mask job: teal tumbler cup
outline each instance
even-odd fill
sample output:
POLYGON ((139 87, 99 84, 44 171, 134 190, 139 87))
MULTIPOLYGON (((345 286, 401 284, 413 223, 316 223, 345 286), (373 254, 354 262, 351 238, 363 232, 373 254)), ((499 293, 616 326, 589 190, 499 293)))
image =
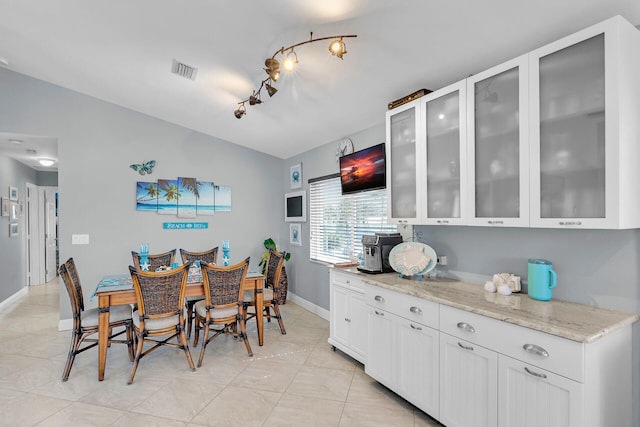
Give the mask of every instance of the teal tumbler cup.
POLYGON ((536 300, 547 301, 552 298, 552 289, 557 286, 557 274, 552 268, 552 262, 542 259, 528 259, 528 291, 529 297, 536 300))

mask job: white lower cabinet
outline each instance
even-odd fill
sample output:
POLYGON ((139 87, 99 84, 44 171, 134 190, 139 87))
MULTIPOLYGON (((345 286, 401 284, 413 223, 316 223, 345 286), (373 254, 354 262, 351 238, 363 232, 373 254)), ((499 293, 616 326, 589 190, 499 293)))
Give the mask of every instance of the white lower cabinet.
POLYGON ((355 276, 342 273, 333 270, 331 274, 330 311, 330 334, 329 343, 362 363, 366 363, 367 341, 367 329, 366 306, 364 300, 364 283, 355 276))
POLYGON ((499 421, 498 426, 503 427, 533 427, 537 426, 554 427, 584 427, 582 408, 583 404, 583 384, 527 364, 504 355, 500 355, 498 371, 500 398, 498 403, 499 421))
POLYGON ((497 404, 498 354, 483 347, 441 332, 440 339, 440 410, 439 421, 449 427, 475 426, 480 427, 497 425, 497 404))
MULTIPOLYGON (((632 338, 631 323, 611 329, 604 335, 589 342, 579 342, 475 313, 410 295, 411 290, 397 291, 365 282, 356 275, 339 272, 332 275, 331 292, 331 343, 364 363, 367 374, 448 427, 584 427, 630 427, 632 423, 632 338)), ((584 316, 586 320, 594 308, 585 306, 584 316)))
POLYGON ((368 328, 368 358, 364 369, 367 374, 394 391, 414 405, 434 417, 438 417, 439 407, 439 332, 435 329, 411 319, 394 314, 406 314, 407 317, 418 316, 429 318, 427 305, 420 307, 409 297, 394 301, 384 297, 388 294, 376 295, 372 298, 379 298, 374 301, 384 304, 391 312, 369 304, 367 308, 368 328))

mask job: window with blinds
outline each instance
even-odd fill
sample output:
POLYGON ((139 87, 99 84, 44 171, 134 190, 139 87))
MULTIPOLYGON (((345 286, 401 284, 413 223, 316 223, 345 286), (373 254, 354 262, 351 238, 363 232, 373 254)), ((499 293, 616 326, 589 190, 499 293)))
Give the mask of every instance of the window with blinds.
POLYGON ((349 261, 352 256, 360 261, 364 260, 361 240, 363 235, 371 235, 377 232, 396 232, 398 227, 394 224, 387 224, 387 195, 386 190, 376 190, 347 195, 341 195, 340 177, 331 177, 310 182, 310 259, 331 263, 349 261))

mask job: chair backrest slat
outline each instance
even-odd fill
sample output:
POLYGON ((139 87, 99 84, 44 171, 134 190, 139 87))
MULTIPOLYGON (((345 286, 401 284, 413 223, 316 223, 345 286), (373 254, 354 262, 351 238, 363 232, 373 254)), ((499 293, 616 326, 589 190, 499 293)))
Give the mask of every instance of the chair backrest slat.
POLYGON ((190 262, 200 261, 209 264, 216 264, 217 262, 218 247, 205 251, 199 252, 194 252, 180 249, 181 258, 183 263, 190 262))
POLYGON ((243 295, 241 287, 246 277, 249 266, 250 258, 247 258, 242 262, 232 266, 217 266, 205 263, 201 263, 205 292, 205 298, 207 305, 214 306, 222 306, 236 304, 243 299, 243 295))
POLYGON ((284 255, 277 251, 270 250, 266 265, 267 265, 266 272, 266 276, 265 285, 274 289, 274 293, 278 291, 281 272, 285 261, 284 255))
POLYGON ((62 278, 70 298, 73 313, 74 317, 79 316, 84 309, 84 302, 82 288, 77 269, 73 258, 69 258, 66 262, 59 267, 59 273, 62 278))
MULTIPOLYGON (((176 253, 176 249, 163 253, 159 254, 148 254, 149 267, 149 271, 155 272, 156 269, 162 266, 170 266, 174 262, 176 253)), ((134 265, 136 269, 140 269, 140 261, 138 252, 133 251, 131 252, 134 265)))
POLYGON ((178 268, 164 272, 141 271, 131 266, 129 267, 138 301, 138 309, 141 315, 147 318, 171 316, 177 314, 182 310, 186 285, 188 270, 190 262, 178 268))

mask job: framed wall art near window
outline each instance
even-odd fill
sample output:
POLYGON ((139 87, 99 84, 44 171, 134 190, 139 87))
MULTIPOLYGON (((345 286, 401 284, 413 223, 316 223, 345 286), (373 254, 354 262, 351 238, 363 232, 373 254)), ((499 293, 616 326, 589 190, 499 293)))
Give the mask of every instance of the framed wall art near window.
POLYGON ((290 224, 290 239, 289 243, 293 246, 302 246, 301 237, 301 224, 295 223, 297 224, 290 224))
POLYGON ((10 223, 9 226, 9 235, 10 237, 14 237, 18 235, 19 225, 18 223, 10 223))
POLYGON ((306 191, 299 191, 285 194, 284 200, 285 220, 287 222, 306 222, 306 191))
POLYGON ((291 189, 301 188, 302 186, 302 164, 300 163, 290 167, 290 185, 291 189))
POLYGON ((16 187, 9 187, 9 199, 13 201, 17 201, 18 199, 18 188, 16 187))
POLYGON ((14 201, 10 202, 10 220, 13 221, 17 220, 19 216, 20 211, 20 207, 18 203, 14 201))
POLYGON ((1 199, 1 216, 6 217, 10 216, 10 209, 11 203, 9 199, 4 197, 2 198, 1 199))

